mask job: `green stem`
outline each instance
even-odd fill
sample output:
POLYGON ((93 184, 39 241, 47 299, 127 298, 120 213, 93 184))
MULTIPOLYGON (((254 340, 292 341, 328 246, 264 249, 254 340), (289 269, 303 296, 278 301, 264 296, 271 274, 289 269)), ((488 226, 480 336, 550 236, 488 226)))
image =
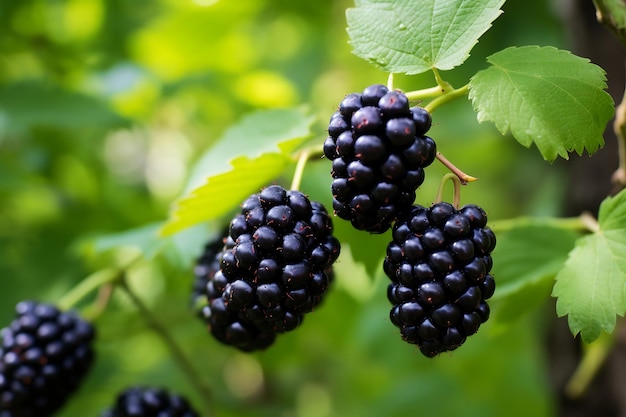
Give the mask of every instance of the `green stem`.
POLYGON ((394 77, 393 73, 389 73, 387 82, 387 86, 388 90, 392 91, 394 88, 394 77))
POLYGON ((299 154, 294 174, 290 188, 292 190, 299 190, 303 176, 305 167, 308 161, 315 157, 321 156, 323 155, 317 146, 303 149, 299 154))
POLYGON ((457 175, 452 173, 448 173, 443 176, 439 186, 436 198, 436 203, 443 201, 443 193, 445 188, 445 184, 449 181, 452 181, 454 186, 453 201, 453 205, 457 210, 460 206, 461 181, 457 175))
POLYGON ((80 282, 61 298, 61 299, 57 304, 61 310, 68 310, 72 308, 85 297, 90 293, 103 285, 113 283, 120 278, 120 270, 113 268, 109 268, 97 271, 88 276, 80 282))
POLYGON ((581 232, 593 232, 597 230, 597 221, 588 213, 584 213, 579 216, 567 218, 541 217, 520 217, 511 219, 497 220, 490 225, 490 228, 496 232, 504 232, 519 227, 537 225, 545 225, 557 228, 581 232))
POLYGON ((408 92, 405 94, 409 100, 413 101, 440 96, 446 92, 443 88, 439 86, 435 86, 430 88, 408 92))
POLYGON ((202 380, 191 363, 186 356, 184 352, 172 336, 165 325, 161 323, 129 286, 124 276, 120 281, 119 285, 129 297, 147 323, 163 341, 169 350, 175 362, 194 388, 198 391, 207 411, 212 414, 211 392, 202 380))
POLYGON ((577 368, 565 387, 565 392, 568 397, 572 399, 578 398, 582 396, 604 363, 614 344, 614 334, 604 333, 592 343, 588 344, 584 344, 584 352, 583 357, 577 368))
POLYGON ((445 91, 452 90, 453 88, 448 82, 444 81, 436 67, 432 67, 431 69, 433 73, 438 86, 445 92, 445 91))
POLYGON ((446 158, 441 152, 436 152, 436 158, 453 173, 459 178, 460 182, 464 185, 468 182, 472 182, 478 180, 478 178, 471 176, 467 174, 462 171, 446 158))
POLYGON ((459 88, 451 90, 436 98, 423 107, 430 113, 431 113, 438 107, 455 99, 467 94, 469 90, 469 83, 459 88))

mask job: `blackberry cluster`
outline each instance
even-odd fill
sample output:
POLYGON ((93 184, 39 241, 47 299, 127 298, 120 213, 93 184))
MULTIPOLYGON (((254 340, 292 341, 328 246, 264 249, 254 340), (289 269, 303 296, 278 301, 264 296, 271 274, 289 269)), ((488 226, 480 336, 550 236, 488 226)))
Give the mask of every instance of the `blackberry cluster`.
POLYGON ((217 255, 221 269, 210 276, 206 289, 209 305, 203 310, 212 334, 223 343, 234 346, 244 351, 264 349, 273 343, 277 334, 293 330, 302 322, 304 314, 312 311, 321 301, 332 279, 332 265, 339 255, 340 244, 333 234, 332 220, 323 205, 317 202, 311 202, 301 191, 287 190, 274 184, 249 197, 243 204, 241 213, 235 216, 230 223, 228 236, 222 253, 217 255))
POLYGON ((323 146, 325 156, 332 161, 332 181, 333 207, 336 215, 351 222, 356 229, 377 233, 385 233, 400 213, 409 210, 415 199, 415 192, 425 179, 424 168, 432 163, 436 154, 436 144, 431 138, 425 135, 431 125, 431 116, 423 107, 409 107, 408 97, 400 91, 390 91, 383 85, 377 84, 368 87, 361 93, 353 93, 346 96, 330 119, 328 130, 329 135, 323 146))
POLYGON ((114 406, 100 414, 100 417, 199 417, 198 413, 194 411, 188 401, 183 397, 158 387, 132 387, 125 390, 118 395, 114 406))
POLYGON ((55 306, 31 301, 24 301, 17 304, 16 309, 17 316, 9 326, 1 330, 2 344, 0 350, 0 417, 43 417, 50 416, 64 404, 68 398, 77 388, 93 362, 94 354, 92 348, 95 332, 92 326, 72 312, 60 312, 55 306))
POLYGON ((391 322, 400 328, 402 338, 409 343, 418 345, 422 353, 428 357, 433 357, 442 352, 456 349, 488 319, 490 310, 486 300, 494 294, 495 282, 490 273, 492 266, 491 254, 496 244, 496 238, 492 230, 486 226, 487 216, 483 209, 476 205, 466 205, 457 211, 450 203, 440 202, 428 208, 414 206, 411 211, 396 222, 393 228, 393 240, 389 243, 383 269, 392 282, 388 287, 388 298, 393 305, 390 314, 391 322))

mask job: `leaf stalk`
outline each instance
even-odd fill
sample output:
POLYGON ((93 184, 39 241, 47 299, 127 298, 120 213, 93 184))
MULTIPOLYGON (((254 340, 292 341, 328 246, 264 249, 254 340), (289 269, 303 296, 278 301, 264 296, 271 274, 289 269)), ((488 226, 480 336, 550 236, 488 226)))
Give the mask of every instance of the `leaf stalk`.
POLYGON ((611 334, 603 332, 593 343, 583 345, 584 350, 583 357, 577 368, 565 386, 565 393, 569 399, 578 399, 583 395, 602 366, 605 362, 615 342, 614 334, 611 334))

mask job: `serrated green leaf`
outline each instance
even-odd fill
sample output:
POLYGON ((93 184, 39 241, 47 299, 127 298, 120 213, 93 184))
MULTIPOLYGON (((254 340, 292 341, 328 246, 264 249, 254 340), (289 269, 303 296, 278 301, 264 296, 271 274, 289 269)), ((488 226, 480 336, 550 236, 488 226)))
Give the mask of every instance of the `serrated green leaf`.
POLYGON ((599 214, 599 230, 578 240, 576 247, 570 253, 564 268, 558 274, 552 296, 557 297, 557 315, 562 316, 567 315, 570 329, 574 335, 580 333, 583 340, 588 343, 598 338, 602 331, 610 333, 614 330, 617 315, 623 316, 626 309, 626 189, 614 197, 608 198, 602 203, 599 214))
POLYGON ((347 30, 356 55, 375 64, 385 71, 398 73, 417 74, 436 68, 443 70, 451 69, 463 63, 482 34, 490 28, 491 24, 501 13, 500 7, 504 4, 504 0, 356 0, 356 7, 348 9, 346 13, 348 26, 347 30))
POLYGON ((192 170, 186 189, 186 193, 203 184, 206 178, 230 170, 230 161, 237 157, 244 156, 253 159, 266 153, 277 153, 288 154, 298 147, 310 134, 310 128, 314 118, 306 114, 303 109, 272 109, 255 112, 245 116, 236 124, 229 128, 217 142, 204 154, 200 157, 192 170))
MULTIPOLYGON (((493 274, 497 284, 496 291, 492 299, 493 320, 496 324, 506 326, 518 319, 544 302, 548 299, 554 282, 554 277, 563 266, 579 235, 570 230, 558 227, 551 219, 531 218, 518 218, 509 230, 497 234, 498 243, 494 255, 493 274)), ((499 222, 495 222, 493 227, 497 230, 499 222)))
POLYGON ((201 222, 219 218, 224 215, 243 202, 250 194, 257 192, 280 174, 292 161, 288 155, 273 153, 267 153, 254 159, 246 157, 240 157, 232 161, 232 169, 227 172, 211 176, 207 179, 205 184, 193 190, 190 194, 179 201, 169 219, 161 230, 161 234, 165 236, 178 232, 185 228, 201 222))
POLYGON ((276 178, 292 161, 291 153, 309 137, 313 118, 306 115, 302 109, 274 109, 256 112, 246 116, 237 124, 228 129, 220 140, 200 158, 193 171, 184 196, 176 204, 161 232, 162 235, 169 235, 200 222, 216 219, 226 214, 239 205, 246 198, 276 178))
POLYGON ((469 93, 479 121, 493 121, 501 134, 511 133, 522 145, 529 147, 533 142, 546 160, 553 161, 559 155, 567 160, 569 152, 575 151, 581 155, 585 149, 591 155, 604 144, 603 135, 607 122, 613 117, 614 103, 606 91, 605 71, 588 60, 574 55, 569 52, 551 47, 528 46, 508 48, 490 56, 488 60, 491 64, 490 68, 480 71, 470 80, 469 93))

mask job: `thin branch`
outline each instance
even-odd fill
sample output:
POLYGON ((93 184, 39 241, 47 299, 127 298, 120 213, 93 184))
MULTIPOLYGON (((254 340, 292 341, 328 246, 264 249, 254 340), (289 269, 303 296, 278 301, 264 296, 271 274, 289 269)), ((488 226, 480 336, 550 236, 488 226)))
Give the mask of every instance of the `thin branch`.
POLYGON ((126 279, 122 279, 118 286, 125 291, 146 321, 149 327, 153 329, 166 345, 178 366, 188 379, 191 385, 198 391, 207 411, 212 413, 213 406, 211 402, 211 391, 204 383, 194 367, 189 361, 182 349, 175 340, 165 325, 160 322, 157 318, 147 307, 143 302, 132 290, 127 283, 126 279))

